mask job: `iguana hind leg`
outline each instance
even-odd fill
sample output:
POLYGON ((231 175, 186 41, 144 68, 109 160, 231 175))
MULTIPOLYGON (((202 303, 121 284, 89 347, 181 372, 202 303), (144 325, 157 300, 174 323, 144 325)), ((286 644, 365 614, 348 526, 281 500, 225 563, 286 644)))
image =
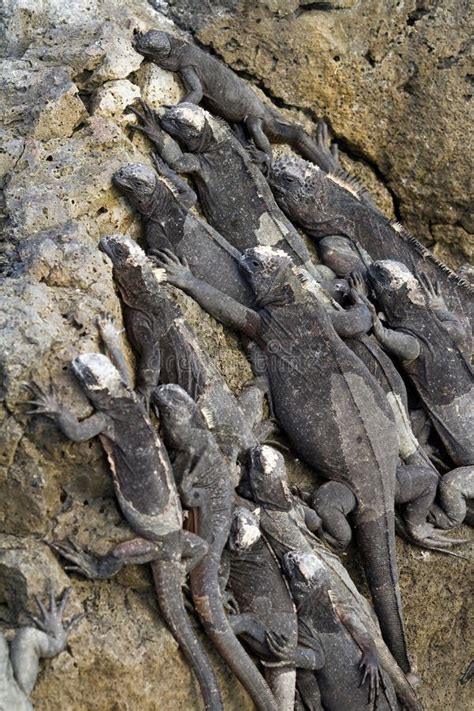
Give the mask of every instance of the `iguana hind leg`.
POLYGON ((283 143, 288 143, 298 151, 303 157, 319 166, 323 171, 328 172, 335 171, 338 167, 338 162, 332 154, 322 149, 306 132, 301 126, 287 123, 275 116, 267 114, 263 122, 262 128, 264 133, 274 142, 283 143))
POLYGON ((464 467, 459 467, 443 475, 440 479, 438 494, 439 502, 440 506, 434 505, 431 510, 431 518, 437 527, 448 529, 461 525, 465 521, 468 509, 468 501, 474 499, 474 466, 466 466, 464 467))
POLYGON ((347 519, 348 514, 355 510, 357 504, 356 498, 351 490, 343 484, 335 481, 331 481, 324 484, 313 492, 311 503, 312 507, 320 517, 322 522, 324 538, 332 545, 338 548, 345 548, 349 545, 352 535, 351 527, 347 519))

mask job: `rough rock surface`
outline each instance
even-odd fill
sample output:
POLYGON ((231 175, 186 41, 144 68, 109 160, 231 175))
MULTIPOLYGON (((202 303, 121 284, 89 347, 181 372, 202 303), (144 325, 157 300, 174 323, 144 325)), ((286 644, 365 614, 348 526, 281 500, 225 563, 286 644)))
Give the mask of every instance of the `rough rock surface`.
MULTIPOLYGON (((126 127, 133 117, 123 117, 123 108, 139 94, 156 106, 177 102, 183 89, 175 77, 147 63, 133 49, 130 41, 133 28, 172 28, 171 22, 144 0, 92 0, 66 3, 55 0, 4 0, 0 48, 5 57, 1 70, 0 185, 2 189, 4 278, 0 286, 0 619, 5 630, 25 621, 22 611, 34 593, 44 594, 50 581, 59 592, 70 580, 45 541, 69 537, 99 554, 131 535, 115 504, 104 454, 96 441, 73 445, 45 418, 27 416, 25 382, 56 383, 60 397, 82 418, 91 411, 68 370, 69 361, 80 352, 99 349, 95 317, 106 310, 120 320, 120 308, 106 258, 97 249, 98 238, 115 230, 140 238, 140 225, 111 185, 110 176, 118 166, 131 161, 149 161, 147 142, 126 127)), ((439 208, 441 217, 433 221, 432 234, 443 233, 443 249, 456 249, 460 226, 445 219, 448 205, 458 212, 465 195, 443 193, 426 161, 439 154, 432 148, 456 140, 439 126, 438 139, 424 137, 416 172, 408 170, 408 148, 403 144, 404 161, 398 163, 391 150, 407 127, 399 112, 387 128, 383 121, 393 97, 381 98, 379 68, 359 72, 360 54, 348 46, 366 42, 369 23, 344 31, 345 13, 355 12, 360 4, 343 0, 325 4, 325 12, 306 11, 303 2, 268 0, 261 4, 261 22, 209 18, 214 10, 233 11, 238 2, 199 3, 206 16, 194 17, 202 40, 213 44, 234 66, 250 71, 287 102, 329 114, 337 134, 345 137, 352 162, 389 212, 395 192, 406 215, 425 225, 429 212, 439 208), (308 21, 320 50, 308 63, 313 77, 303 81, 300 34, 308 21), (369 122, 368 95, 375 103, 381 126, 369 122), (341 45, 338 62, 328 59, 331 42, 341 45), (274 52, 275 67, 266 73, 268 51, 274 52), (282 21, 278 41, 270 28, 282 21), (294 31, 291 59, 285 50, 294 31), (399 184, 387 175, 404 175, 399 184), (384 146, 387 164, 378 159, 384 146), (318 69, 316 58, 328 67, 318 69)), ((93 583, 73 577, 72 615, 83 606, 87 616, 72 636, 66 652, 44 665, 33 697, 36 709, 152 709, 201 708, 197 687, 171 636, 160 621, 149 570, 133 567, 109 582, 93 583)), ((424 553, 399 543, 401 578, 411 648, 424 683, 421 690, 427 709, 468 708, 468 690, 456 681, 468 663, 469 580, 467 562, 424 553)), ((237 340, 184 296, 176 294, 189 319, 235 393, 251 375, 237 340)), ((227 710, 251 708, 243 690, 215 657, 227 710)), ((459 189, 464 156, 449 159, 443 178, 459 189)), ((289 455, 288 462, 294 482, 308 482, 308 471, 289 455)), ((420 113, 433 125, 442 119, 441 107, 434 106, 432 115, 421 103, 420 113)), ((312 130, 311 114, 291 111, 312 130)), ((380 27, 374 34, 383 56, 384 36, 380 27)), ((402 54, 396 66, 411 72, 402 54)), ((194 4, 174 2, 173 12, 194 4)), ((408 30, 399 42, 415 41, 408 30)), ((375 29, 381 11, 369 19, 375 29)), ((167 10, 165 2, 154 2, 155 7, 167 10)))

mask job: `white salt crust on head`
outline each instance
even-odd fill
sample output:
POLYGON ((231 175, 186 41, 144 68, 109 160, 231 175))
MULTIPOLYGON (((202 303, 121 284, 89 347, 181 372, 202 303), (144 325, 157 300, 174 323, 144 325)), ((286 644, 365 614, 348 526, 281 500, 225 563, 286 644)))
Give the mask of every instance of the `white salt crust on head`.
POLYGON ((205 127, 206 117, 204 110, 192 104, 186 105, 187 104, 182 104, 173 109, 174 114, 186 121, 198 130, 202 130, 205 127))
POLYGON ((294 177, 305 182, 309 178, 315 174, 321 172, 321 169, 316 165, 307 161, 300 157, 292 156, 283 157, 276 161, 272 170, 276 176, 280 173, 284 172, 286 174, 294 177))
POLYGON ((425 302, 423 293, 416 278, 405 265, 394 260, 381 260, 377 262, 385 269, 388 274, 390 279, 390 285, 394 290, 398 290, 406 285, 408 292, 408 297, 413 304, 424 305, 425 302))
POLYGON ((291 264, 291 260, 288 254, 286 254, 283 250, 266 245, 262 245, 264 246, 259 246, 252 249, 255 254, 265 260, 275 258, 281 258, 286 259, 291 264))
POLYGON ((317 556, 312 553, 293 553, 292 558, 296 563, 300 572, 306 580, 310 580, 319 572, 325 570, 324 566, 318 558, 317 556))
POLYGON ((128 260, 131 264, 137 266, 148 263, 148 260, 145 253, 135 241, 121 234, 114 234, 106 238, 108 241, 122 244, 127 246, 128 250, 130 256, 128 260))
POLYGON ((88 383, 88 389, 93 390, 101 390, 105 389, 112 394, 120 392, 124 389, 119 372, 105 355, 98 353, 87 353, 81 355, 74 359, 73 364, 73 369, 79 377, 85 376, 85 371, 89 371, 94 377, 96 381, 95 385, 88 383))
POLYGON ((261 532, 259 526, 259 518, 254 514, 258 512, 250 512, 242 508, 237 508, 235 514, 237 521, 238 541, 236 541, 240 550, 251 548, 261 537, 261 532))

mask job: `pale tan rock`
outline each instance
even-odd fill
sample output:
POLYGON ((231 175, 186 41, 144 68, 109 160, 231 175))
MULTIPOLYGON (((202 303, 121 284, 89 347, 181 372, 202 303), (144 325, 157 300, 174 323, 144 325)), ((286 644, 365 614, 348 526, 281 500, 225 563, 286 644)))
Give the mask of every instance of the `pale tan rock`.
POLYGON ((135 80, 141 90, 142 98, 153 107, 158 108, 162 105, 173 105, 180 102, 184 95, 184 89, 177 75, 162 69, 152 62, 144 62, 135 74, 135 80))
POLYGON ((129 113, 124 114, 126 107, 134 103, 141 95, 140 88, 135 84, 127 80, 109 81, 102 85, 95 93, 91 105, 91 113, 105 117, 111 117, 119 124, 125 123, 126 124, 131 123, 134 119, 133 114, 129 113))

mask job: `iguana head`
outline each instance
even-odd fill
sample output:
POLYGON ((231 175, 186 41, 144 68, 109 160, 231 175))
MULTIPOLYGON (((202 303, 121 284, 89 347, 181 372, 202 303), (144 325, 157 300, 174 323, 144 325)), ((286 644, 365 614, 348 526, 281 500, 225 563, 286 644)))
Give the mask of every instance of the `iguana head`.
POLYGON ((99 243, 99 249, 105 253, 112 261, 114 277, 119 287, 125 302, 131 305, 133 294, 137 293, 144 298, 147 290, 152 292, 156 291, 156 282, 160 280, 161 274, 160 270, 153 270, 147 256, 135 241, 121 234, 114 234, 102 238, 99 243))
POLYGON ((123 382, 118 371, 107 356, 99 353, 85 353, 75 358, 72 362, 72 369, 74 374, 78 379, 84 392, 93 404, 100 407, 103 404, 110 398, 122 398, 126 396, 130 396, 130 392, 127 387, 123 382))
POLYGON ((364 274, 366 273, 366 267, 365 260, 368 264, 371 260, 368 254, 363 251, 364 261, 352 241, 346 237, 341 235, 329 235, 318 241, 318 249, 319 255, 324 264, 330 268, 340 277, 344 277, 356 270, 364 274))
POLYGON ((329 590, 330 579, 328 571, 321 561, 314 553, 306 552, 291 551, 285 554, 282 561, 284 572, 290 583, 291 590, 297 603, 309 593, 317 589, 325 591, 329 590))
POLYGON ((152 59, 160 66, 160 60, 164 60, 169 57, 172 48, 171 43, 171 35, 165 32, 152 29, 144 33, 137 32, 133 38, 133 45, 135 50, 144 56, 152 59))
POLYGON ((367 272, 368 283, 379 306, 390 320, 405 314, 415 309, 426 308, 426 301, 425 294, 418 280, 404 264, 393 260, 377 260, 370 265, 367 272))
POLYGON ((278 203, 283 210, 297 219, 303 217, 306 206, 311 193, 308 186, 313 185, 315 181, 323 179, 322 171, 316 166, 298 157, 284 156, 272 163, 268 177, 268 181, 278 203))
POLYGON ((231 528, 229 536, 229 546, 231 550, 237 553, 246 551, 252 547, 261 537, 260 525, 259 524, 258 510, 253 512, 241 506, 237 506, 234 510, 232 518, 231 528))
POLYGON ((186 392, 182 387, 176 384, 166 384, 158 387, 152 395, 153 403, 157 405, 164 432, 165 440, 171 447, 179 449, 182 444, 188 444, 197 427, 203 430, 207 429, 206 422, 196 403, 186 392))
POLYGON ((212 123, 212 117, 202 108, 194 104, 184 102, 178 105, 167 108, 163 113, 160 120, 161 124, 165 131, 175 138, 181 143, 191 152, 204 150, 212 139, 213 135, 212 123))
POLYGON ((160 182, 154 170, 143 164, 128 164, 114 172, 112 176, 112 182, 119 191, 127 197, 135 209, 144 214, 149 214, 160 182))
POLYGON ((312 292, 310 286, 317 288, 317 284, 304 269, 295 265, 289 256, 281 250, 266 246, 258 246, 244 251, 240 261, 240 265, 254 293, 257 304, 261 307, 268 305, 283 305, 305 300, 312 292))
POLYGON ((292 506, 292 496, 289 488, 285 463, 281 454, 275 448, 265 445, 251 448, 249 455, 249 465, 239 488, 241 495, 254 500, 257 504, 261 504, 263 508, 288 511, 292 506))

